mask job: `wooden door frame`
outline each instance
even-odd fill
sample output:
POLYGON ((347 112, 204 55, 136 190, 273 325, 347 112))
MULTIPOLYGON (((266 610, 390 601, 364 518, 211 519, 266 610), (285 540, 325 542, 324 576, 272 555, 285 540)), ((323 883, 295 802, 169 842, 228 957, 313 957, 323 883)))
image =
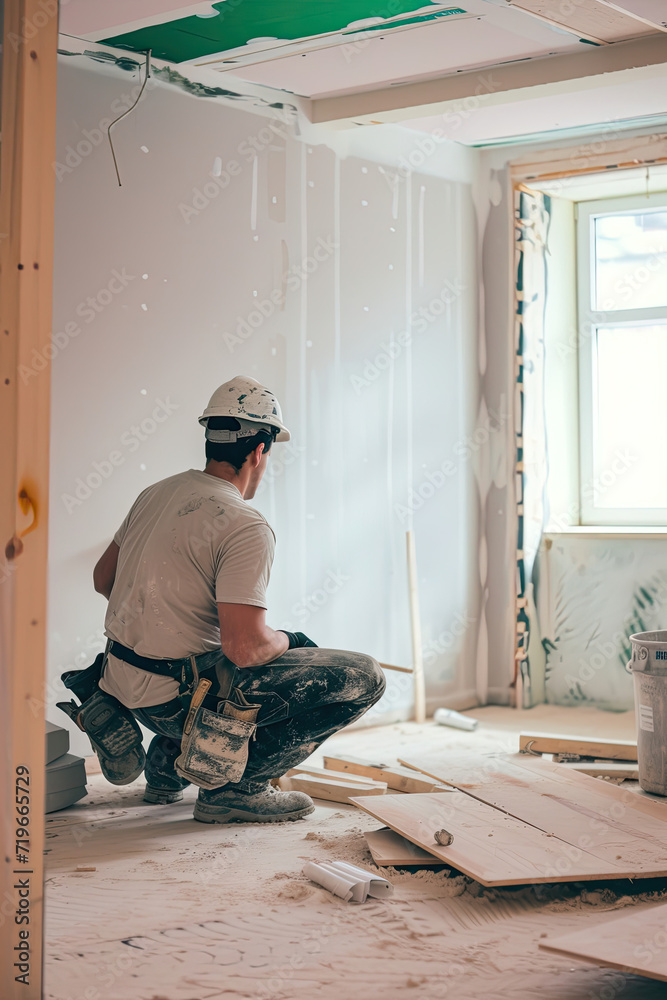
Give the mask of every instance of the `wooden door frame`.
POLYGON ((55 183, 54 175, 58 20, 58 0, 10 0, 4 3, 0 173, 0 425, 3 434, 0 461, 0 714, 4 764, 0 778, 3 852, 0 892, 0 992, 4 1000, 38 1000, 42 995, 43 873, 45 757, 44 697, 45 691, 50 403, 50 373, 55 183), (35 351, 46 363, 37 371, 35 351))

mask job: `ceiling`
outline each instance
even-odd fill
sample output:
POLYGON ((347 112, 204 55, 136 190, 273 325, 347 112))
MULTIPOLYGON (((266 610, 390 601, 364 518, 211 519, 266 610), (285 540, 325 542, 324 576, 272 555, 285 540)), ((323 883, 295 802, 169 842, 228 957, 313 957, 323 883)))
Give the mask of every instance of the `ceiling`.
MULTIPOLYGON (((476 100, 473 115, 430 115, 427 100, 421 117, 397 99, 396 107, 405 107, 404 123, 425 132, 444 128, 444 136, 475 146, 520 139, 538 132, 590 126, 613 119, 618 122, 667 115, 667 23, 667 0, 579 0, 562 4, 549 0, 461 0, 460 4, 418 0, 206 0, 193 3, 174 0, 71 0, 61 6, 60 29, 66 35, 140 53, 151 50, 153 57, 177 65, 181 74, 198 74, 224 88, 230 80, 292 94, 313 103, 382 93, 377 109, 386 111, 394 99, 386 93, 429 81, 443 81, 448 92, 457 90, 447 85, 461 73, 476 100), (552 77, 538 72, 533 83, 523 64, 552 70, 558 62, 580 53, 576 75, 608 73, 606 98, 600 91, 573 101, 571 85, 566 93, 550 92, 535 84, 552 77), (630 38, 650 45, 664 42, 664 57, 651 56, 650 72, 627 43, 630 38), (630 74, 609 73, 600 51, 625 45, 629 61, 617 60, 612 69, 628 69, 630 74), (517 65, 519 83, 498 83, 493 71, 517 65), (497 91, 514 90, 506 104, 497 91)), ((388 117, 356 114, 355 102, 345 124, 384 122, 388 117)), ((373 100, 362 105, 373 111, 373 100)))

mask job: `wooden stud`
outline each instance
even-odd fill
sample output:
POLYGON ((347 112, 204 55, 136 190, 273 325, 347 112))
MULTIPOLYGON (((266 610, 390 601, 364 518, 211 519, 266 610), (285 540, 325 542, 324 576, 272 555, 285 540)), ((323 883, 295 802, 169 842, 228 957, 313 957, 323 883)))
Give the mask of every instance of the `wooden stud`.
POLYGON ((414 535, 411 529, 406 534, 406 540, 410 605, 411 634, 412 638, 412 668, 414 688, 415 721, 422 724, 425 720, 425 695, 420 614, 419 610, 418 583, 414 535))
POLYGON ((412 674, 413 672, 412 667, 405 667, 394 665, 392 665, 380 662, 380 667, 386 670, 412 674))
POLYGON ((44 717, 50 385, 55 177, 54 173, 58 10, 37 0, 17 0, 4 4, 0 173, 0 420, 2 435, 0 462, 0 717, 7 755, 0 784, 2 792, 2 872, 0 888, 6 930, 0 936, 0 994, 4 1000, 38 1000, 42 995, 43 852, 44 837, 45 735, 44 717), (14 911, 30 906, 30 923, 14 923, 14 911), (16 964, 19 945, 29 946, 28 962, 16 964), (29 778, 27 793, 20 778, 29 778))
POLYGON ((520 734, 520 750, 538 753, 549 753, 558 754, 565 753, 596 758, 637 761, 637 746, 635 742, 629 741, 609 741, 583 737, 560 736, 551 734, 531 733, 520 734))

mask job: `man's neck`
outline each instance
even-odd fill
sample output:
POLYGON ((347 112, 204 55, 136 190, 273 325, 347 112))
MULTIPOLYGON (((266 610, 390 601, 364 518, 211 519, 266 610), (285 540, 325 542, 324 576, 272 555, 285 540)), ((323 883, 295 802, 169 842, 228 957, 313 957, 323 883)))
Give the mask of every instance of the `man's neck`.
POLYGON ((227 482, 237 488, 243 498, 248 485, 249 476, 243 468, 239 473, 228 463, 211 461, 207 465, 203 471, 207 474, 227 482))

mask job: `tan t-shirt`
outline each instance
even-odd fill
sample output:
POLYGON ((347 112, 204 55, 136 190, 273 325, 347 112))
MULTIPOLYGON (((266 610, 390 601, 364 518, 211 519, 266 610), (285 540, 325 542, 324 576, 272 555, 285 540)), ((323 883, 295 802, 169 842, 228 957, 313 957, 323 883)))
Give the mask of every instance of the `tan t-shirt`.
MULTIPOLYGON (((266 608, 266 592, 274 553, 275 535, 263 516, 247 504, 234 485, 198 470, 189 470, 153 485, 140 494, 113 539, 120 547, 116 576, 105 621, 105 633, 141 655, 153 658, 179 658, 212 650, 221 646, 217 603, 246 604, 266 608)), ((100 687, 131 708, 160 704, 176 696, 179 684, 170 678, 151 674, 109 656, 100 687)))

